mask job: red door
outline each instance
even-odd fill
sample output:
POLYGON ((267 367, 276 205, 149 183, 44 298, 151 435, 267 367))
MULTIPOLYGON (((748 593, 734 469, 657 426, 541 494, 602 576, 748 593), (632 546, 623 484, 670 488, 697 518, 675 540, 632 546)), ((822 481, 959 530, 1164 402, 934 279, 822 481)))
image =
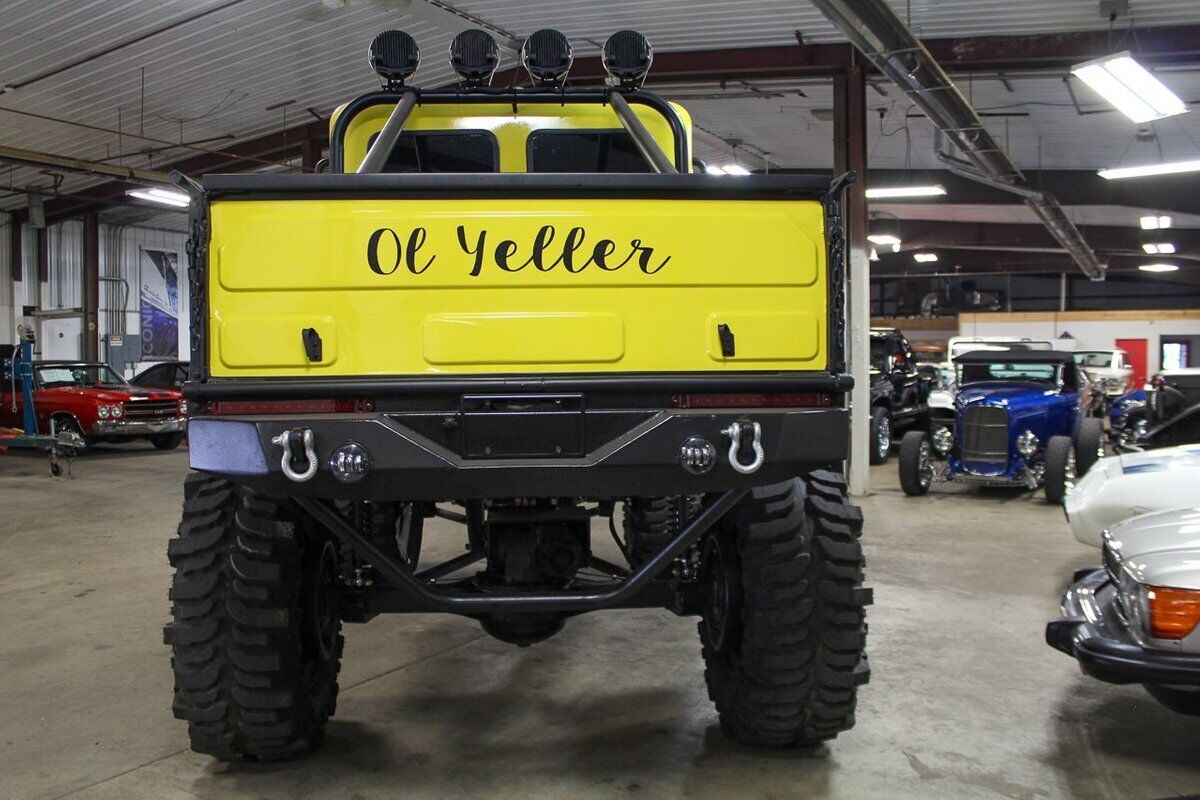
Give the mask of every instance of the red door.
POLYGON ((1124 350, 1128 356, 1129 364, 1133 371, 1131 379, 1133 388, 1141 388, 1146 380, 1148 357, 1148 339, 1115 339, 1115 348, 1124 350))

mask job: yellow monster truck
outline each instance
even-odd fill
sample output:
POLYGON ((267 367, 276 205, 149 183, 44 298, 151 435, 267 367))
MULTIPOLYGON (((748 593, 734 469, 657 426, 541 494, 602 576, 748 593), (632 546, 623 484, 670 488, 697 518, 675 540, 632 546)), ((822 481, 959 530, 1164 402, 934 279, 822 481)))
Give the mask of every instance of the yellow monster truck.
POLYGON ((496 638, 524 646, 552 636, 572 616, 597 609, 656 607, 698 617, 708 688, 726 734, 746 743, 773 746, 823 741, 853 726, 857 687, 868 678, 860 511, 847 501, 841 466, 847 450, 842 179, 831 182, 796 176, 711 176, 693 159, 686 111, 640 88, 653 57, 647 39, 632 30, 615 33, 602 49, 610 85, 596 90, 564 86, 573 56, 568 38, 548 28, 528 36, 520 53, 532 87, 491 88, 499 48, 485 31, 465 30, 450 48, 459 86, 426 92, 407 84, 418 63, 418 45, 403 31, 385 31, 372 42, 370 60, 383 86, 340 107, 331 122, 329 170, 315 174, 209 175, 201 185, 177 178, 192 193, 190 263, 192 362, 185 393, 194 411, 182 523, 170 545, 175 715, 187 721, 193 749, 225 759, 285 759, 316 749, 335 706, 344 622, 365 622, 379 613, 451 612, 475 618, 496 638), (423 522, 435 516, 463 524, 464 554, 435 564, 422 555, 423 522), (620 565, 595 553, 591 536, 606 523, 623 555, 620 565))

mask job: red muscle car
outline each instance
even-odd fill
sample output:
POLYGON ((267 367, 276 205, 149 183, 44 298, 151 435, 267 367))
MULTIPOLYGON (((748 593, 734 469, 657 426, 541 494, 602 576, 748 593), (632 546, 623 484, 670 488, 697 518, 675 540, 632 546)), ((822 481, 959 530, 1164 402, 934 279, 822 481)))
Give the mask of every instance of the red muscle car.
MULTIPOLYGON (((166 450, 178 447, 185 438, 187 421, 184 402, 180 391, 133 386, 106 364, 56 361, 34 361, 34 384, 33 400, 39 433, 55 433, 66 430, 76 431, 89 445, 100 441, 119 442, 148 438, 155 448, 166 450)), ((8 384, 0 388, 0 426, 22 427, 23 397, 19 387, 8 384)))

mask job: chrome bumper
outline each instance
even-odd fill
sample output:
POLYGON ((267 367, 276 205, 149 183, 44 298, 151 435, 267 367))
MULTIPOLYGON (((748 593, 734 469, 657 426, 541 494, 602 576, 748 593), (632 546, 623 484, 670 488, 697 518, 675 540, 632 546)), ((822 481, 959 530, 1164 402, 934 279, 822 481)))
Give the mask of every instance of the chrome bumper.
POLYGON ((187 420, 182 418, 150 421, 109 420, 99 421, 93 426, 94 435, 139 437, 167 433, 185 432, 187 428, 187 420))

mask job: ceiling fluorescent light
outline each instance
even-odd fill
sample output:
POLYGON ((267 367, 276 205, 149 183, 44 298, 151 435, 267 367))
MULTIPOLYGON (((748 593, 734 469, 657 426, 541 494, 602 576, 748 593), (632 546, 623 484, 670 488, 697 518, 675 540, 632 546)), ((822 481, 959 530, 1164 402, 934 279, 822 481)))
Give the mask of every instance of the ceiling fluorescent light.
POLYGON ((1145 253, 1150 255, 1159 254, 1166 254, 1168 255, 1176 253, 1176 246, 1172 243, 1144 243, 1142 246, 1145 253))
POLYGON ((872 235, 868 235, 867 239, 872 243, 877 245, 886 246, 899 245, 903 242, 899 237, 888 234, 876 234, 872 235))
POLYGON ((1121 168, 1112 168, 1099 171, 1098 175, 1107 180, 1116 180, 1164 175, 1187 173, 1200 171, 1200 160, 1185 161, 1121 168))
POLYGON ((1153 264, 1144 264, 1139 266, 1138 269, 1145 272, 1162 273, 1178 271, 1180 266, 1174 264, 1160 263, 1155 263, 1153 264))
POLYGON ((179 208, 186 208, 191 203, 188 195, 182 192, 154 187, 155 188, 141 188, 128 190, 127 195, 152 202, 179 208))
POLYGON ((731 164, 723 167, 724 172, 729 175, 735 175, 742 176, 751 174, 749 170, 737 164, 731 164))
POLYGON ((1172 226, 1172 217, 1164 215, 1160 216, 1154 215, 1149 216, 1142 216, 1140 219, 1140 225, 1143 230, 1150 230, 1167 229, 1172 226))
POLYGON ((1129 52, 1123 52, 1072 67, 1072 73, 1094 90, 1119 111, 1136 123, 1144 123, 1185 113, 1189 110, 1187 105, 1133 58, 1129 52))
POLYGON ((705 170, 707 174, 712 175, 719 176, 723 176, 727 173, 720 167, 711 164, 705 166, 705 170))
POLYGON ((906 198, 943 196, 948 193, 942 185, 922 185, 917 186, 883 187, 869 188, 865 191, 868 199, 906 198))
POLYGON ((928 253, 920 252, 913 255, 914 260, 919 263, 931 263, 939 261, 936 253, 928 253))

